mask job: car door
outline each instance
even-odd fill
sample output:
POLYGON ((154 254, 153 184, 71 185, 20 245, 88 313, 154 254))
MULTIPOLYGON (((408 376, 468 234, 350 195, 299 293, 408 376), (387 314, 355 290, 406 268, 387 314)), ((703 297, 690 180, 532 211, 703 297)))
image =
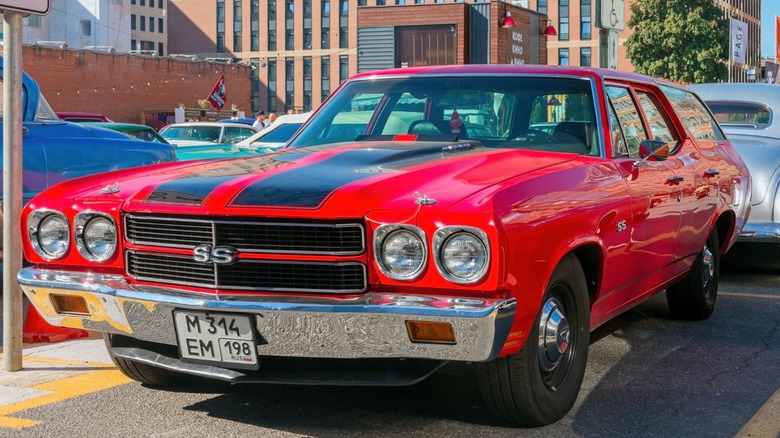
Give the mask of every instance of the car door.
POLYGON ((623 226, 624 232, 629 233, 628 245, 621 266, 614 266, 610 275, 619 275, 624 286, 613 293, 609 306, 609 313, 616 313, 655 288, 661 280, 669 275, 668 270, 676 259, 674 239, 678 232, 681 212, 679 203, 680 185, 669 183, 675 174, 666 161, 645 160, 639 163, 639 146, 643 140, 652 139, 652 132, 648 127, 633 89, 627 84, 608 84, 606 88, 610 103, 612 140, 611 154, 632 196, 632 213, 623 226))

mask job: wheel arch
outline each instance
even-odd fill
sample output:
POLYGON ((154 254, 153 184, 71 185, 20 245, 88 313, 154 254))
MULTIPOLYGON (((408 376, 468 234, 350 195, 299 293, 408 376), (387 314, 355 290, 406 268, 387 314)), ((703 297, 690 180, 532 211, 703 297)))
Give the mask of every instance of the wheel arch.
POLYGON ((717 217, 712 231, 717 231, 720 245, 719 251, 722 256, 730 247, 731 243, 735 240, 733 235, 735 231, 736 223, 736 214, 732 211, 727 211, 717 217))

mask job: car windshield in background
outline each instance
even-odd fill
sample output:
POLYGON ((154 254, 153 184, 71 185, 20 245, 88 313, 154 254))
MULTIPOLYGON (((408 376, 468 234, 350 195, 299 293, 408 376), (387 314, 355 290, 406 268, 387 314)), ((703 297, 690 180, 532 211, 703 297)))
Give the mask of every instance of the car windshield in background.
POLYGON ((758 103, 742 102, 730 102, 706 101, 707 105, 713 113, 718 123, 724 126, 736 126, 750 128, 765 128, 770 124, 772 113, 771 109, 766 105, 758 103))
POLYGON ((215 142, 219 141, 221 129, 220 127, 200 126, 187 126, 179 127, 171 126, 161 132, 162 137, 169 141, 174 140, 210 141, 215 142))
POLYGON ((583 79, 484 76, 480 77, 435 77, 359 80, 348 83, 291 143, 290 147, 298 147, 359 140, 388 139, 398 135, 414 135, 410 139, 438 141, 476 140, 488 147, 505 147, 600 155, 591 81, 583 79))

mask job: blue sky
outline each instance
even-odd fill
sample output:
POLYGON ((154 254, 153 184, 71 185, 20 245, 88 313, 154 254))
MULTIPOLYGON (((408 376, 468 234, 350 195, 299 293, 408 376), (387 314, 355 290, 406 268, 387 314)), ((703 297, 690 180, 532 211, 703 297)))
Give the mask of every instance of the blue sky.
POLYGON ((761 17, 762 21, 761 26, 761 55, 764 57, 774 58, 775 42, 775 17, 780 15, 780 1, 776 0, 761 0, 761 17))

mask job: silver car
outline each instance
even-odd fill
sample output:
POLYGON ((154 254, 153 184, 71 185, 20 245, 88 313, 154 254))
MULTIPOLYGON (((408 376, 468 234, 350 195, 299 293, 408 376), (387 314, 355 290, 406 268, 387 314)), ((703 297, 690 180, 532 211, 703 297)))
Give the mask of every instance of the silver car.
MULTIPOLYGON (((690 87, 705 101, 723 130, 741 155, 752 176, 752 209, 748 221, 739 238, 739 242, 780 244, 780 112, 775 119, 774 110, 780 110, 780 86, 766 83, 714 83, 694 85, 690 87)), ((776 253, 780 245, 771 245, 776 253)))

